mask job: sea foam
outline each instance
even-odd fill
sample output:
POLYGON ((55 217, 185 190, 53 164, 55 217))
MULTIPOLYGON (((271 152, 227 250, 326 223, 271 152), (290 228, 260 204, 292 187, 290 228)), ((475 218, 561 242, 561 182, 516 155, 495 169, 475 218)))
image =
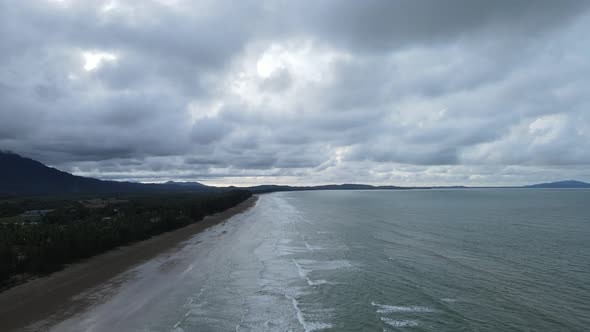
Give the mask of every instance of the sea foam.
POLYGON ((416 326, 419 324, 417 320, 400 320, 392 319, 381 317, 381 320, 385 323, 393 327, 409 327, 416 326))
POLYGON ((396 313, 400 312, 411 313, 421 312, 426 313, 431 312, 435 312, 435 310, 431 308, 423 306, 408 306, 388 305, 380 304, 374 302, 370 303, 377 308, 377 312, 381 314, 386 313, 396 313))
POLYGON ((323 322, 309 322, 305 319, 304 314, 300 308, 299 303, 295 298, 291 299, 293 307, 296 311, 297 318, 301 326, 304 328, 305 332, 309 332, 332 328, 332 324, 323 322))

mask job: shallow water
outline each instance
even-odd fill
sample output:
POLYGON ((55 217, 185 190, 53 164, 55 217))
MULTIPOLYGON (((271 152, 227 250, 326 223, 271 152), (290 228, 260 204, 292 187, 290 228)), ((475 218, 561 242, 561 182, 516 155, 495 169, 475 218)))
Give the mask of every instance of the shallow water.
POLYGON ((194 237, 176 252, 165 254, 130 271, 116 293, 90 309, 54 327, 55 331, 321 331, 586 331, 590 322, 590 190, 486 190, 332 191, 277 193, 261 196, 256 207, 194 237))

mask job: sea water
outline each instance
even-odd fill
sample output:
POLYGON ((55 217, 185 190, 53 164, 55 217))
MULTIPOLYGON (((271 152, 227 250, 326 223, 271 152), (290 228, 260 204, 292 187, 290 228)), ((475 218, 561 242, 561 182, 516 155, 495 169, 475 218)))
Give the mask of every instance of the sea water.
POLYGON ((116 292, 85 311, 55 326, 53 330, 190 331, 587 331, 590 327, 590 190, 477 189, 467 190, 448 190, 348 191, 319 191, 261 194, 255 207, 194 237, 177 249, 130 270, 116 292))

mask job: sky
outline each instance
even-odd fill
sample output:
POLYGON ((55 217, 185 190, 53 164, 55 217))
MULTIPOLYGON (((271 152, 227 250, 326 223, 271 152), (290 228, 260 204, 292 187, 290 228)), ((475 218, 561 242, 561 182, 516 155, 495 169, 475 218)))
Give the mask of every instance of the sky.
POLYGON ((74 174, 104 179, 147 182, 194 181, 215 185, 362 183, 396 185, 516 185, 569 179, 590 180, 590 1, 564 0, 429 1, 369 0, 291 0, 189 1, 178 0, 104 1, 46 0, 0 0, 0 149, 12 151, 74 174))

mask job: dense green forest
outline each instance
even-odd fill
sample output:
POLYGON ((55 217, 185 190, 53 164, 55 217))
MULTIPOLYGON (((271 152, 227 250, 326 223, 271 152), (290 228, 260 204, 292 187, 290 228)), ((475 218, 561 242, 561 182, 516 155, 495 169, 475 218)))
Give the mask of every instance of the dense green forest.
POLYGON ((0 233, 0 290, 23 279, 52 272, 62 268, 64 264, 95 255, 118 246, 145 239, 164 232, 179 228, 200 220, 205 216, 228 209, 248 199, 252 194, 244 189, 222 192, 170 194, 158 194, 126 197, 114 199, 89 199, 83 200, 68 198, 53 199, 43 198, 7 198, 0 202, 0 233), (27 220, 11 216, 32 209, 52 209, 42 216, 27 220))

